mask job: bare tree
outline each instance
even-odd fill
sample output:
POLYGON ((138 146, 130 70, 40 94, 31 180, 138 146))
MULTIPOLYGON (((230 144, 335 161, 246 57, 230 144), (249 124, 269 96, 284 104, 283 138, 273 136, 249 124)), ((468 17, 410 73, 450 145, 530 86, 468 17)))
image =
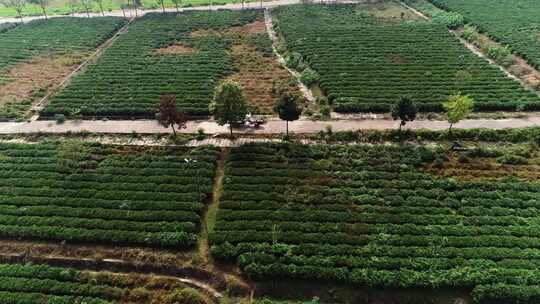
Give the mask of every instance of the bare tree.
POLYGON ((166 128, 171 127, 175 136, 176 134, 175 125, 177 125, 179 129, 186 128, 186 123, 187 119, 185 114, 177 109, 176 98, 174 95, 163 95, 160 99, 159 113, 157 114, 159 123, 166 128))
POLYGON ((157 0, 158 4, 160 4, 162 8, 162 12, 163 14, 165 13, 164 0, 157 0))
POLYGON ((140 0, 131 0, 132 2, 133 7, 135 10, 135 16, 138 17, 138 14, 137 9, 142 6, 142 1, 140 0))
POLYGON ((51 0, 28 0, 29 3, 35 4, 41 7, 43 14, 46 20, 48 17, 46 11, 46 7, 49 5, 50 1, 51 0))
POLYGON ((104 14, 103 4, 103 0, 95 0, 95 1, 98 5, 100 9, 102 16, 106 16, 104 14))
POLYGON ((126 4, 122 3, 120 6, 123 14, 123 17, 126 18, 125 7, 126 9, 126 4))
POLYGON ((22 12, 26 2, 25 0, 0 0, 0 4, 3 6, 11 8, 13 8, 16 10, 17 14, 21 21, 21 25, 23 23, 23 19, 22 12))
POLYGON ((182 4, 182 0, 172 0, 175 6, 177 13, 179 12, 179 6, 183 5, 182 4))
POLYGON ((90 17, 90 14, 89 13, 92 5, 91 4, 91 0, 80 0, 87 14, 87 17, 90 17))
POLYGON ((75 11, 79 4, 79 1, 77 0, 69 0, 68 3, 68 5, 70 9, 70 14, 73 15, 75 14, 75 11))

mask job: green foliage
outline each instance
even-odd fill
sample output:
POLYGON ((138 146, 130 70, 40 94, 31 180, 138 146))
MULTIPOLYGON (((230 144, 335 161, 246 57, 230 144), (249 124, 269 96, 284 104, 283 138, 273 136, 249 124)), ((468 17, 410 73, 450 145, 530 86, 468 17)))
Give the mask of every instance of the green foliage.
POLYGON ((465 118, 470 115, 474 107, 474 100, 466 95, 452 95, 447 101, 443 103, 443 107, 447 116, 448 121, 450 124, 454 124, 465 118))
POLYGON ((450 29, 456 29, 462 27, 464 24, 464 19, 462 15, 454 12, 447 12, 442 11, 435 13, 432 17, 432 21, 437 24, 441 24, 450 29))
POLYGON ((499 64, 504 66, 508 66, 512 64, 513 64, 513 60, 511 51, 506 47, 493 46, 488 48, 487 53, 488 57, 492 59, 499 64))
POLYGON ((54 117, 57 124, 63 124, 66 120, 66 119, 65 115, 61 114, 56 114, 54 117))
POLYGON ((286 62, 286 66, 292 69, 303 70, 301 69, 303 66, 303 61, 302 56, 300 53, 296 52, 292 52, 287 58, 286 62))
POLYGON ((477 30, 476 28, 468 24, 464 26, 462 34, 462 37, 466 40, 470 42, 472 42, 476 40, 477 38, 477 33, 476 35, 477 30))
POLYGON ((295 94, 290 92, 286 91, 280 95, 276 104, 275 105, 274 110, 278 115, 280 119, 287 121, 293 121, 299 119, 302 112, 301 98, 295 94))
POLYGON ((232 133, 232 125, 238 124, 243 122, 248 112, 247 105, 247 101, 239 84, 233 81, 225 80, 216 88, 212 102, 210 105, 210 110, 219 125, 230 124, 232 133))
MULTIPOLYGON (((475 110, 482 111, 509 110, 514 112, 519 104, 527 111, 540 110, 540 99, 537 94, 522 87, 519 82, 508 77, 499 69, 477 56, 460 43, 445 27, 426 21, 390 22, 366 14, 351 5, 330 6, 311 4, 283 6, 275 9, 274 13, 280 25, 279 29, 291 53, 290 66, 297 62, 294 58, 300 58, 320 75, 319 86, 333 104, 334 110, 338 112, 371 112, 388 113, 401 96, 409 96, 416 104, 419 112, 443 112, 441 101, 458 91, 468 95, 476 101, 475 110), (461 71, 473 76, 456 82, 456 75, 461 71), (495 82, 497 89, 493 89, 495 82)), ((433 12, 443 12, 435 7, 433 12)))
POLYGON ((305 68, 301 74, 300 79, 302 83, 309 87, 319 82, 320 78, 320 75, 315 71, 310 68, 305 68))
POLYGON ((405 126, 408 121, 414 121, 416 117, 417 113, 417 108, 413 102, 409 98, 403 97, 392 107, 391 115, 394 120, 400 120, 400 131, 402 126, 405 126))
POLYGON ((504 154, 501 156, 497 157, 496 161, 503 164, 518 165, 524 165, 528 164, 528 162, 527 158, 518 155, 504 154))
POLYGON ((197 290, 193 288, 184 288, 174 292, 166 297, 163 304, 209 304, 213 303, 211 299, 197 290))

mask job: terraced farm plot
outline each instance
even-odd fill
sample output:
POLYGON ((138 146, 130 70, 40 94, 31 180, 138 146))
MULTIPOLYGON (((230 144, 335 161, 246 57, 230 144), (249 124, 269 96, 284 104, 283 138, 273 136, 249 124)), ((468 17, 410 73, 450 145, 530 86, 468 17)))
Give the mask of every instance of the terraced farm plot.
POLYGON ((62 82, 64 78, 98 46, 115 33, 117 29, 125 23, 124 19, 113 17, 105 17, 103 18, 57 18, 35 21, 7 30, 9 26, 0 25, 0 120, 15 119, 22 119, 27 115, 31 105, 62 82), (1 33, 4 26, 6 31, 1 33))
POLYGON ((178 148, 144 148, 117 146, 106 146, 67 141, 63 143, 19 144, 0 144, 0 237, 116 244, 176 248, 186 248, 195 245, 200 224, 200 217, 208 195, 212 190, 215 163, 218 151, 208 148, 189 150, 178 148))
POLYGON ((369 15, 353 6, 296 5, 277 8, 274 13, 278 22, 279 30, 285 40, 289 51, 299 53, 307 64, 321 75, 320 86, 324 92, 334 103, 336 112, 359 112, 364 111, 387 112, 392 104, 398 101, 401 96, 408 96, 416 102, 422 111, 442 111, 441 103, 450 95, 458 93, 471 95, 476 101, 476 110, 486 111, 501 110, 540 110, 540 98, 536 93, 525 89, 516 81, 509 78, 496 67, 491 65, 468 50, 450 33, 443 26, 424 21, 402 21, 369 15))
POLYGON ((221 79, 233 72, 232 60, 228 50, 233 41, 219 35, 207 35, 208 32, 219 31, 227 28, 249 24, 262 17, 262 11, 247 11, 191 12, 179 14, 172 13, 162 14, 147 14, 130 25, 128 32, 120 37, 102 56, 83 73, 77 76, 67 88, 52 98, 50 103, 42 113, 45 117, 59 113, 70 115, 121 117, 154 117, 159 103, 159 96, 166 94, 174 94, 181 109, 192 115, 208 115, 208 106, 212 98, 214 88, 221 79), (202 31, 206 34, 192 36, 192 32, 202 31))
POLYGON ((5 303, 77 303, 100 304, 114 303, 121 299, 127 292, 123 289, 86 279, 84 273, 71 269, 52 267, 41 265, 14 265, 0 264, 0 302, 5 303))
POLYGON ((98 271, 81 271, 70 268, 54 267, 43 265, 0 264, 0 303, 35 304, 50 304, 54 303, 71 304, 101 304, 124 303, 160 303, 164 304, 181 303, 213 303, 210 296, 202 290, 196 290, 181 282, 177 278, 153 275, 151 276, 134 273, 126 274, 98 271))
POLYGON ((540 2, 533 0, 499 1, 475 0, 429 0, 434 4, 444 9, 456 12, 463 15, 467 21, 478 27, 478 29, 486 33, 496 40, 506 45, 511 49, 524 58, 532 65, 540 68, 540 2))
MULTIPOLYGON (((7 69, 19 63, 40 55, 48 55, 58 53, 86 53, 90 52, 107 39, 113 35, 115 31, 125 23, 125 19, 114 17, 92 18, 72 18, 65 17, 61 18, 52 18, 48 20, 36 20, 23 25, 3 33, 0 37, 0 75, 5 76, 7 69)), ((0 81, 4 82, 10 79, 0 78, 0 81)))
POLYGON ((409 146, 370 145, 340 146, 264 145, 260 144, 233 148, 225 165, 224 187, 214 232, 211 236, 212 252, 217 257, 236 261, 250 277, 267 280, 281 278, 343 282, 359 286, 395 288, 471 288, 477 301, 504 300, 536 303, 540 295, 540 276, 537 257, 540 253, 540 236, 537 229, 540 194, 539 174, 540 156, 536 149, 486 150, 482 149, 465 152, 449 152, 444 149, 409 146))
POLYGON ((0 33, 6 32, 7 31, 13 28, 18 24, 14 23, 1 23, 0 26, 0 33))

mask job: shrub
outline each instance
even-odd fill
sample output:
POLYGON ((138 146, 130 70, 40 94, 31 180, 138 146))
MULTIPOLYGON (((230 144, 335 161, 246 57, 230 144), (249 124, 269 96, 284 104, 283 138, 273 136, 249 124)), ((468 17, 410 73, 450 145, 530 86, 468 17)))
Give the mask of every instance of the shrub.
POLYGON ((449 28, 450 29, 456 29, 464 25, 464 19, 462 15, 458 13, 452 12, 447 12, 441 11, 436 13, 435 13, 432 18, 433 22, 439 24, 443 25, 449 28))
POLYGON ((210 298, 197 290, 193 288, 185 288, 180 290, 176 290, 172 293, 164 298, 163 304, 211 304, 212 302, 210 298))
POLYGON ((55 116, 54 117, 57 124, 61 124, 65 122, 66 120, 66 118, 64 114, 55 114, 55 116))
POLYGON ((320 79, 320 77, 318 73, 310 68, 306 68, 301 74, 300 78, 301 82, 305 84, 307 86, 311 86, 317 83, 320 79))

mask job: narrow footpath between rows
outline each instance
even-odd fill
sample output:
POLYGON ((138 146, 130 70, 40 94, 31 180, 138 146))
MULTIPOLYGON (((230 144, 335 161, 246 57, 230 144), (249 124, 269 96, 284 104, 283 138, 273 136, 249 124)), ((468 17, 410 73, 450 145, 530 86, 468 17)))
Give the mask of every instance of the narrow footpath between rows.
MULTIPOLYGON (((164 128, 154 120, 73 120, 60 124, 53 121, 42 121, 38 120, 29 122, 6 122, 0 123, 0 134, 61 133, 78 132, 127 134, 132 133, 146 134, 159 133, 172 133, 171 129, 164 128)), ((346 120, 314 121, 303 119, 288 123, 290 132, 308 134, 326 130, 330 127, 334 131, 350 131, 372 129, 376 130, 397 129, 400 122, 386 119, 370 120, 346 120)), ((460 129, 469 129, 480 128, 497 129, 533 127, 540 127, 540 116, 533 116, 525 118, 495 119, 476 119, 464 120, 453 127, 460 129)), ((215 121, 192 121, 187 123, 187 127, 176 132, 185 133, 197 133, 200 128, 207 134, 220 134, 229 132, 228 126, 219 126, 215 121)), ((258 129, 249 128, 235 129, 235 133, 244 134, 277 134, 285 132, 285 122, 280 120, 271 120, 258 129)), ((447 129, 449 125, 446 121, 434 120, 417 120, 406 125, 404 129, 419 129, 442 130, 447 129)))

